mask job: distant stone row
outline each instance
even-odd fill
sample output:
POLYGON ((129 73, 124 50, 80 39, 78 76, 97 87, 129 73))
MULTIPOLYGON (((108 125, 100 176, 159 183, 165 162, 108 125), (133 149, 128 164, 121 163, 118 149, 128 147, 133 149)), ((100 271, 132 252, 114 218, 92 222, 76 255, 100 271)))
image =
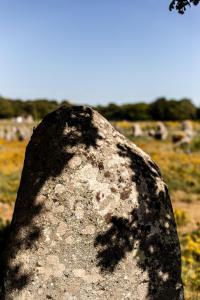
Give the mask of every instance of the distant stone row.
POLYGON ((34 125, 34 121, 31 115, 26 115, 28 116, 18 116, 9 121, 8 120, 2 121, 2 123, 0 125, 0 139, 2 139, 8 141, 12 141, 19 140, 17 141, 29 140, 32 134, 32 129, 34 125))
POLYGON ((5 125, 1 127, 0 128, 0 139, 2 139, 8 141, 14 141, 16 140, 21 141, 30 139, 32 132, 32 127, 26 126, 17 126, 5 125))
MULTIPOLYGON (((132 129, 132 136, 136 138, 141 137, 149 137, 154 138, 158 140, 165 140, 169 137, 169 133, 170 133, 168 129, 163 122, 157 122, 157 125, 155 129, 151 129, 145 130, 142 129, 139 123, 137 123, 133 124, 132 129)), ((190 143, 195 135, 195 133, 192 124, 189 120, 186 120, 181 123, 181 130, 172 132, 170 135, 172 142, 177 145, 186 144, 190 143)), ((117 131, 122 131, 120 127, 116 126, 117 131)))
MULTIPOLYGON (((141 137, 152 138, 163 141, 170 138, 175 145, 189 144, 192 140, 196 134, 193 128, 192 123, 188 120, 186 120, 181 123, 181 130, 171 132, 163 122, 157 122, 156 129, 149 129, 143 130, 139 123, 133 123, 131 130, 131 135, 135 138, 141 137)), ((17 141, 29 140, 32 134, 32 130, 33 124, 24 122, 16 122, 16 120, 12 120, 15 122, 7 124, 5 123, 0 126, 0 139, 8 141, 12 141, 19 140, 17 141)), ((117 125, 115 127, 120 133, 125 133, 121 127, 117 125)))

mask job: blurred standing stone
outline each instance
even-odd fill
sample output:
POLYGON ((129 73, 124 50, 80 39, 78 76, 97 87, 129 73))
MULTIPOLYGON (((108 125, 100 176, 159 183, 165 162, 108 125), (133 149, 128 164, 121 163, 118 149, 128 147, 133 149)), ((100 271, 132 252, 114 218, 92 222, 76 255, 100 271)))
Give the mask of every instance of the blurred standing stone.
POLYGON ((3 127, 0 127, 0 139, 4 139, 5 135, 5 132, 3 127))
POLYGON ((177 146, 188 145, 190 144, 195 134, 193 130, 193 127, 191 121, 187 120, 186 120, 184 121, 183 121, 181 125, 182 125, 182 131, 177 132, 173 133, 172 138, 173 143, 177 146))
POLYGON ((9 129, 11 128, 5 128, 4 131, 4 139, 9 142, 13 140, 14 138, 14 132, 13 134, 12 130, 9 129))
POLYGON ((143 132, 141 128, 140 124, 136 123, 134 123, 132 128, 133 136, 136 137, 142 137, 143 136, 143 132))
POLYGON ((187 137, 192 139, 194 135, 193 127, 191 121, 187 120, 186 120, 182 122, 182 129, 187 137))
POLYGON ((155 138, 161 140, 166 140, 168 136, 168 131, 165 125, 163 124, 165 123, 159 122, 157 124, 157 128, 155 132, 155 138))
POLYGON ((28 124, 30 124, 34 123, 34 119, 33 119, 32 115, 28 115, 24 118, 24 122, 28 124))
POLYGON ((30 139, 30 137, 32 133, 32 127, 25 125, 21 125, 20 123, 20 126, 4 126, 0 128, 0 139, 4 139, 4 140, 8 141, 8 142, 17 140, 22 141, 30 139))
POLYGON ((34 132, 27 148, 23 171, 13 216, 10 235, 7 246, 3 299, 8 300, 54 299, 65 300, 104 300, 108 299, 119 300, 123 299, 146 300, 183 300, 183 294, 181 279, 181 268, 179 243, 171 205, 166 186, 161 177, 158 167, 151 161, 150 157, 114 129, 109 122, 96 112, 88 107, 74 107, 70 109, 63 107, 46 116, 34 132))
POLYGON ((154 129, 150 129, 149 131, 148 129, 148 135, 149 137, 153 137, 154 139, 155 135, 155 130, 154 129))

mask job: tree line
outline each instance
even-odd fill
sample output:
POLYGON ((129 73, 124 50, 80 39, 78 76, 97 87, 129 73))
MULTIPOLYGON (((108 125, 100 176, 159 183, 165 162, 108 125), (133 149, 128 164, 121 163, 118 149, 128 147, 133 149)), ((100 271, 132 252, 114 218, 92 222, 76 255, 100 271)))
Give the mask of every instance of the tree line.
POLYGON ((70 106, 69 102, 66 100, 61 101, 63 102, 59 102, 55 100, 42 99, 30 100, 23 101, 19 99, 14 100, 5 98, 4 97, 0 97, 0 119, 8 119, 13 118, 19 116, 24 116, 31 115, 35 120, 39 120, 43 118, 46 114, 58 108, 59 106, 64 105, 70 106))
POLYGON ((163 121, 172 120, 198 119, 200 119, 200 109, 193 104, 191 100, 187 99, 176 100, 172 99, 173 100, 168 100, 164 97, 156 100, 151 103, 138 103, 118 105, 112 103, 106 106, 97 106, 96 109, 109 120, 126 120, 130 121, 147 120, 159 120, 163 121))
MULTIPOLYGON (((99 105, 93 108, 100 112, 104 117, 110 120, 126 120, 130 121, 147 120, 171 120, 200 119, 200 108, 195 106, 190 99, 186 99, 176 100, 172 99, 168 100, 166 98, 162 97, 150 103, 138 102, 140 103, 133 103, 118 105, 114 103, 111 103, 107 105, 99 105)), ((13 118, 19 116, 24 116, 31 115, 35 120, 39 120, 43 118, 46 114, 56 109, 62 105, 71 106, 70 102, 66 100, 59 102, 55 100, 41 99, 23 101, 19 99, 15 100, 0 97, 0 119, 8 119, 13 118)))

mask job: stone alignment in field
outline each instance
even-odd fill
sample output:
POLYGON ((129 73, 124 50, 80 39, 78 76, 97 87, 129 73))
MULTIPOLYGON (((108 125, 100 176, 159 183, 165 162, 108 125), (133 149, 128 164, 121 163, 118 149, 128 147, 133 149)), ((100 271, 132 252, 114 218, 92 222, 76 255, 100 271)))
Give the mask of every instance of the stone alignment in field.
POLYGON ((77 107, 67 108, 63 107, 46 116, 35 130, 26 151, 24 166, 13 217, 10 236, 7 246, 3 300, 60 299, 83 300, 87 299, 96 300, 112 299, 157 300, 183 300, 183 290, 180 276, 181 272, 180 249, 171 204, 168 193, 157 166, 151 161, 150 157, 114 129, 107 120, 89 107, 77 107))

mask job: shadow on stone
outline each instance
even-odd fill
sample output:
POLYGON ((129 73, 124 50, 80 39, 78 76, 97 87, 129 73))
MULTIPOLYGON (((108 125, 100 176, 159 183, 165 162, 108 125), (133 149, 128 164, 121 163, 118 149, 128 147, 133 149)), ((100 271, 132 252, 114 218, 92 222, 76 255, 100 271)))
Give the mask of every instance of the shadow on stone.
MULTIPOLYGON (((2 287, 3 285, 3 270, 2 272, 4 265, 4 260, 3 255, 5 250, 5 246, 7 237, 9 234, 9 230, 10 226, 9 222, 5 223, 2 222, 0 218, 0 288, 2 287)), ((2 292, 1 290, 1 288, 0 290, 0 296, 2 292)))
MULTIPOLYGON (((13 246, 4 253, 4 272, 9 280, 9 290, 18 289, 23 289, 32 278, 32 274, 24 271, 21 265, 15 259, 19 251, 22 249, 37 247, 37 242, 41 235, 42 229, 35 220, 43 209, 43 203, 38 202, 37 198, 43 186, 48 179, 57 177, 67 165, 69 161, 74 155, 73 151, 68 152, 66 147, 71 148, 80 143, 84 148, 93 147, 97 147, 96 141, 101 138, 98 134, 98 129, 92 124, 93 112, 89 107, 75 107, 68 109, 62 107, 56 111, 47 115, 44 119, 34 131, 31 139, 27 147, 20 185, 18 192, 12 221, 10 229, 10 235, 8 239, 8 244, 13 246)), ((3 291, 0 298, 2 299, 6 298, 3 291)))
POLYGON ((172 212, 171 204, 166 186, 164 191, 158 191, 157 178, 159 181, 160 175, 158 167, 151 161, 145 162, 143 157, 134 152, 127 146, 117 144, 120 156, 129 158, 130 166, 132 173, 132 180, 136 185, 136 189, 138 193, 138 206, 132 210, 129 218, 125 218, 116 216, 110 216, 109 227, 107 231, 99 233, 95 239, 94 246, 98 249, 97 260, 97 265, 100 269, 102 273, 113 273, 120 263, 121 260, 130 252, 136 249, 136 254, 137 264, 143 271, 148 273, 149 282, 147 299, 152 300, 157 300, 182 299, 182 290, 180 274, 181 274, 180 265, 181 267, 179 243, 177 239, 176 226, 173 217, 173 212, 170 215, 165 212, 172 212), (147 192, 145 192, 144 185, 146 182, 147 192))

